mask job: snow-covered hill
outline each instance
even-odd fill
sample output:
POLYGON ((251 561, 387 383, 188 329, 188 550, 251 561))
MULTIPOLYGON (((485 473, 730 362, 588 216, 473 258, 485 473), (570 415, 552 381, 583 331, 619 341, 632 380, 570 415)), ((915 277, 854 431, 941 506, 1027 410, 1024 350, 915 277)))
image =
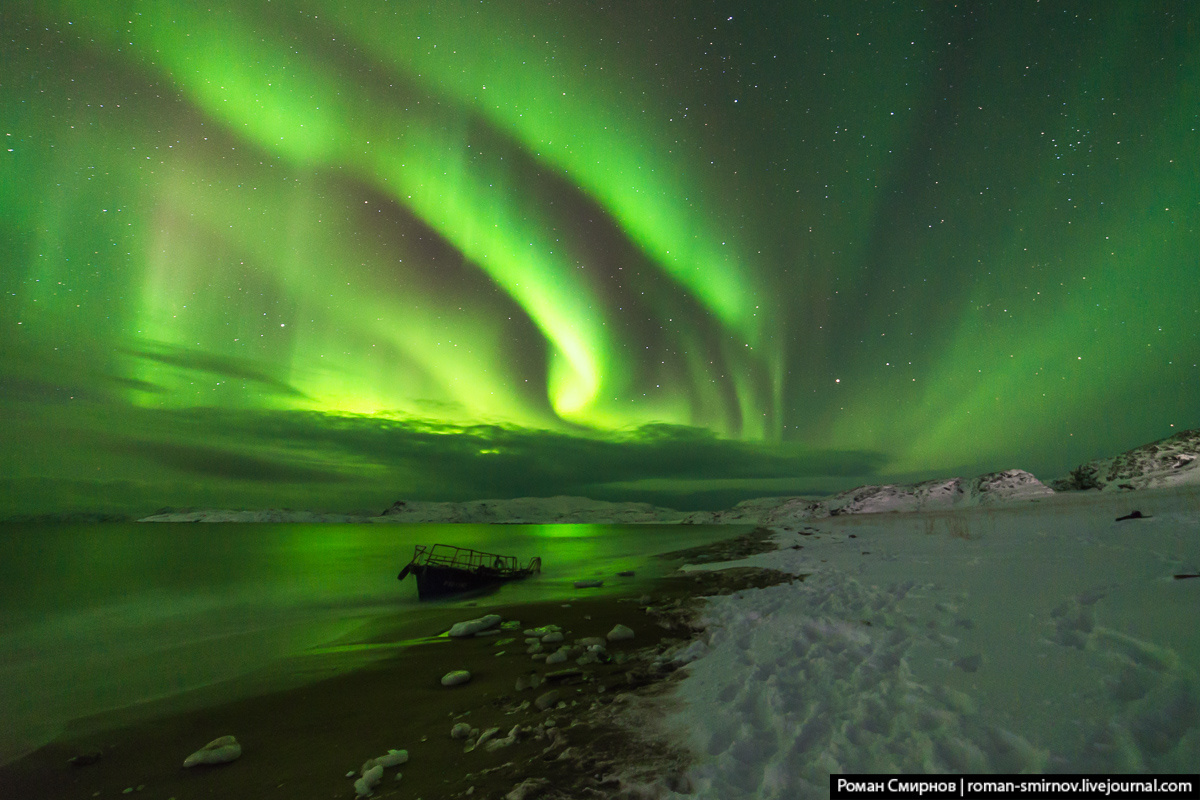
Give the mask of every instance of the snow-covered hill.
POLYGON ((771 497, 748 500, 726 510, 685 513, 644 503, 600 501, 582 497, 523 498, 456 502, 399 501, 380 515, 361 516, 272 509, 256 511, 204 510, 161 513, 139 520, 149 522, 360 522, 389 523, 456 522, 469 523, 660 523, 785 525, 837 515, 953 509, 1039 498, 1061 491, 1096 489, 1107 491, 1136 490, 1200 484, 1200 429, 1192 429, 1116 456, 1089 461, 1048 486, 1026 471, 1013 469, 970 478, 939 479, 915 484, 867 485, 827 497, 771 497))
POLYGON ((598 501, 582 497, 519 498, 456 502, 398 501, 379 516, 360 516, 273 509, 250 511, 208 509, 157 514, 139 520, 145 522, 264 522, 289 523, 338 522, 405 523, 499 523, 516 524, 595 523, 601 524, 664 523, 781 525, 837 515, 945 509, 976 506, 1054 494, 1027 471, 1011 470, 968 479, 955 478, 908 485, 863 486, 825 498, 797 497, 770 497, 745 501, 729 510, 687 513, 643 503, 598 501))
POLYGON ((697 524, 724 524, 743 523, 769 526, 782 525, 843 514, 857 514, 961 508, 1049 496, 1054 492, 1028 472, 1021 470, 1006 470, 969 479, 957 478, 929 481, 911 485, 897 484, 863 486, 825 498, 793 497, 762 498, 743 502, 729 510, 714 512, 698 512, 685 517, 683 522, 697 524))
POLYGON ((1091 489, 1106 491, 1136 490, 1186 485, 1200 485, 1200 429, 1192 429, 1128 451, 1114 457, 1096 459, 1082 464, 1065 477, 1050 483, 1056 491, 1075 491, 1091 489))

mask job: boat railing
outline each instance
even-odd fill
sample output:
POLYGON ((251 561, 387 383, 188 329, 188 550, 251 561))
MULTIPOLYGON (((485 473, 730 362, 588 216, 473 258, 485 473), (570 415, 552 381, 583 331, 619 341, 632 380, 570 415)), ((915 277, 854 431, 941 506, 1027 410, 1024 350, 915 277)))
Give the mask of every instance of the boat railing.
MULTIPOLYGON (((507 556, 448 545, 437 544, 430 548, 424 545, 417 545, 413 560, 413 564, 426 564, 473 571, 485 569, 507 572, 519 570, 519 562, 515 556, 507 556)), ((534 558, 538 563, 538 569, 540 572, 540 559, 534 558)))

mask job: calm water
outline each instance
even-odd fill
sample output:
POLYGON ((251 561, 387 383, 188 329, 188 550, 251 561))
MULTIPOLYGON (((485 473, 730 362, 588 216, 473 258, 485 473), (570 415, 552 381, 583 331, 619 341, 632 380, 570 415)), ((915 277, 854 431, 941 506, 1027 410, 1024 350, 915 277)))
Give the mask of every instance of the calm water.
MULTIPOLYGON (((605 592, 618 586, 617 570, 636 569, 639 581, 665 568, 645 556, 733 537, 749 526, 605 525, 457 525, 129 524, 125 525, 0 526, 0 764, 50 738, 69 720, 244 675, 325 644, 382 615, 417 606, 415 582, 395 580, 416 544, 440 542, 543 560, 543 575, 471 601, 481 608, 491 604, 578 596, 571 583, 581 578, 606 578, 605 592)), ((464 606, 464 618, 477 614, 461 600, 446 604, 464 606)))

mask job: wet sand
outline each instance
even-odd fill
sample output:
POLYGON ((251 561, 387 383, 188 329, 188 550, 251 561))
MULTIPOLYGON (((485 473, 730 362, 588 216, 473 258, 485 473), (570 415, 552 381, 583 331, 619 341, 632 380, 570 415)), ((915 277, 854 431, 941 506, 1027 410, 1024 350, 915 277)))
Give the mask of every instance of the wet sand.
POLYGON ((416 798, 501 797, 527 778, 540 778, 558 787, 603 782, 605 771, 626 758, 656 761, 665 769, 681 757, 646 743, 635 743, 602 712, 671 678, 671 667, 652 668, 653 655, 694 635, 688 623, 693 597, 778 581, 780 577, 752 570, 729 570, 728 574, 663 578, 637 596, 588 597, 585 590, 567 601, 480 608, 520 622, 523 629, 552 624, 561 626, 567 640, 604 635, 619 622, 635 630, 634 639, 608 644, 613 663, 587 665, 578 675, 533 689, 515 690, 517 678, 532 671, 542 674, 576 666, 573 661, 549 667, 527 655, 521 630, 465 640, 437 636, 454 622, 476 615, 473 609, 449 608, 379 619, 350 640, 307 656, 284 674, 252 676, 236 685, 222 686, 90 720, 81 720, 56 741, 0 769, 0 798, 126 798, 354 798, 353 780, 363 762, 392 748, 409 750, 409 763, 387 770, 374 796, 416 798), (469 753, 448 734, 457 721, 482 730, 499 726, 501 738, 518 723, 526 732, 516 743, 491 753, 482 747, 469 753), (244 750, 240 759, 225 765, 183 769, 185 756, 223 734, 236 736, 244 750), (567 707, 543 711, 521 705, 556 687, 567 707), (473 677, 467 685, 445 688, 439 678, 455 669, 469 669, 473 677), (552 718, 565 734, 549 738, 529 733, 552 718), (88 766, 71 766, 67 760, 89 752, 101 756, 88 766))

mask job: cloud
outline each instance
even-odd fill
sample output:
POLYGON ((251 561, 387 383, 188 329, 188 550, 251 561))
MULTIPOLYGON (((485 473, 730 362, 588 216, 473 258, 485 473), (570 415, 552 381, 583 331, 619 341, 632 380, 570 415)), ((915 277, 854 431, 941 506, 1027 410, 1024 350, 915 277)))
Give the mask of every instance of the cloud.
MULTIPOLYGON (((331 474, 368 473, 395 480, 396 498, 457 499, 579 493, 600 485, 656 479, 692 481, 751 479, 762 480, 874 475, 887 462, 883 454, 867 451, 812 450, 792 445, 766 444, 723 439, 704 429, 671 425, 651 425, 607 436, 542 430, 503 425, 457 425, 426 420, 334 415, 303 411, 233 411, 212 409, 164 412, 164 427, 237 443, 241 449, 275 453, 277 468, 283 469, 280 452, 303 453, 310 471, 316 463, 331 474)), ((207 448, 188 448, 188 464, 212 464, 214 458, 207 448)), ((158 449, 155 458, 177 460, 182 456, 173 449, 158 449)))
POLYGON ((215 447, 177 443, 128 440, 113 447, 126 453, 144 456, 159 464, 185 472, 219 478, 253 482, 291 482, 338 483, 347 480, 347 476, 337 471, 215 447))
POLYGON ((656 424, 608 435, 589 431, 553 431, 498 424, 459 425, 416 418, 398 419, 301 411, 204 408, 162 409, 111 401, 82 405, 12 404, 13 418, 20 420, 19 440, 0 447, 0 455, 21 468, 8 476, 25 481, 0 502, 8 513, 78 509, 148 513, 161 506, 252 507, 299 507, 323 510, 381 509, 397 499, 458 500, 570 494, 613 500, 642 500, 679 508, 725 507, 741 499, 772 494, 821 492, 869 482, 887 462, 883 454, 869 451, 833 451, 723 439, 704 429, 656 424), (124 487, 119 494, 90 486, 97 480, 124 487))
POLYGON ((104 399, 104 393, 93 387, 74 382, 46 380, 39 378, 9 374, 0 376, 0 404, 18 403, 61 404, 76 400, 97 401, 104 399))
POLYGON ((269 373, 265 367, 250 360, 221 355, 200 349, 147 340, 143 340, 141 348, 126 348, 123 352, 136 357, 188 370, 204 372, 228 378, 247 380, 282 394, 304 399, 306 395, 285 381, 269 373))

